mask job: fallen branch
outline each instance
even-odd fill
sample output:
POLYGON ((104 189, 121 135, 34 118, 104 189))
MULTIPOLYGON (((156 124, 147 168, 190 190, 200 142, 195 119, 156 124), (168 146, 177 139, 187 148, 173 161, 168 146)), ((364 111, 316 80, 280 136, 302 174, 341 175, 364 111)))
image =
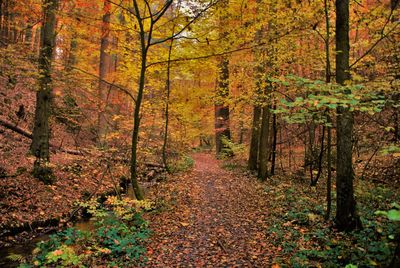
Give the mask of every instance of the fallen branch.
MULTIPOLYGON (((27 138, 31 139, 33 138, 32 134, 25 130, 8 122, 4 120, 0 119, 0 125, 17 133, 27 138)), ((53 144, 50 144, 50 148, 51 147, 56 150, 70 154, 75 155, 82 155, 85 154, 81 151, 68 149, 62 148, 53 144)))

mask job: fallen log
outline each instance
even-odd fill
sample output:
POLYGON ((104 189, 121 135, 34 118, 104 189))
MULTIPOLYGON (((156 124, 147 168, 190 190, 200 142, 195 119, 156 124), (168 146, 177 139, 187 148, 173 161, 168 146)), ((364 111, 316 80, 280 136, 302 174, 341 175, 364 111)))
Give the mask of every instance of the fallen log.
MULTIPOLYGON (((6 121, 0 118, 0 125, 17 133, 27 138, 31 139, 33 138, 32 134, 25 130, 6 121)), ((81 151, 69 149, 62 148, 53 144, 50 143, 50 147, 56 150, 67 153, 67 154, 78 155, 83 155, 85 154, 81 151)))

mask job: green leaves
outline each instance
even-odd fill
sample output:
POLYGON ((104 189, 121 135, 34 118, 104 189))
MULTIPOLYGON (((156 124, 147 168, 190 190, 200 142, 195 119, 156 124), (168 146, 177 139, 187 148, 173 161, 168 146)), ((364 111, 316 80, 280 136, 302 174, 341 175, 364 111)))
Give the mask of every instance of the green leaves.
POLYGON ((400 221, 400 210, 398 209, 392 209, 388 211, 377 211, 376 210, 375 215, 383 216, 386 216, 389 220, 394 221, 400 221))
POLYGON ((123 200, 116 200, 109 198, 105 203, 106 207, 94 201, 86 202, 86 207, 95 217, 95 230, 90 233, 71 228, 50 236, 49 240, 38 243, 34 253, 33 265, 44 267, 64 266, 80 266, 88 264, 92 266, 93 262, 101 264, 108 264, 113 263, 120 267, 133 266, 145 260, 144 254, 146 250, 142 243, 149 237, 150 233, 147 222, 143 219, 135 204, 136 200, 129 201, 123 200))
MULTIPOLYGON (((292 75, 289 75, 282 79, 273 78, 269 78, 269 80, 279 85, 287 88, 285 95, 286 98, 280 98, 274 113, 286 114, 285 120, 290 123, 303 123, 310 120, 315 120, 316 117, 320 119, 330 113, 335 115, 337 107, 342 107, 347 108, 351 111, 356 111, 365 112, 369 114, 373 114, 381 112, 386 102, 383 96, 373 87, 370 88, 364 85, 341 85, 328 83, 318 80, 312 80, 292 75), (297 95, 301 94, 301 96, 290 97, 293 93, 297 95)), ((320 120, 323 125, 327 120, 320 120)))

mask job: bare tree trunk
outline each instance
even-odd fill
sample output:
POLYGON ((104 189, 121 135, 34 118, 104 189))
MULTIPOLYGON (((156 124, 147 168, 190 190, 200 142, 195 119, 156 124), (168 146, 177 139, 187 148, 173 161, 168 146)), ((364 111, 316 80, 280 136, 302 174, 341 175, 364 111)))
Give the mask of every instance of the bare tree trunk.
POLYGON ((49 119, 51 111, 52 89, 51 66, 52 62, 51 61, 55 44, 55 38, 56 12, 58 5, 58 0, 46 0, 43 5, 43 11, 44 17, 43 22, 39 60, 39 71, 40 75, 39 80, 39 89, 36 94, 36 104, 34 126, 32 137, 32 142, 30 148, 31 153, 36 157, 34 168, 34 175, 38 177, 44 174, 42 173, 50 174, 49 168, 47 168, 47 164, 50 160, 49 147, 50 132, 49 125, 49 119))
MULTIPOLYGON (((277 120, 275 112, 273 115, 272 124, 272 134, 273 138, 272 143, 271 168, 271 175, 274 175, 275 173, 276 154, 277 140, 277 131, 278 133, 277 126, 277 120)), ((274 106, 274 110, 276 108, 275 104, 274 106)))
POLYGON ((259 143, 260 137, 260 125, 261 109, 259 105, 255 104, 253 107, 253 113, 252 128, 250 146, 248 165, 248 169, 253 171, 257 170, 258 166, 259 143))
POLYGON ((320 152, 318 158, 318 165, 317 174, 314 180, 312 178, 310 186, 316 186, 320 177, 322 173, 323 158, 325 147, 324 149, 325 137, 325 126, 322 126, 321 140, 320 145, 320 152))
MULTIPOLYGON (((325 216, 325 219, 328 220, 330 216, 331 212, 331 206, 332 200, 331 196, 332 186, 332 155, 331 151, 332 145, 331 143, 332 139, 332 130, 330 126, 328 126, 327 131, 327 187, 327 194, 326 196, 327 208, 325 216)), ((331 122, 329 115, 328 117, 328 122, 331 122)))
POLYGON ((109 52, 111 40, 110 39, 110 30, 111 8, 111 4, 108 0, 104 0, 102 27, 101 31, 102 33, 101 40, 100 53, 99 76, 99 90, 98 94, 99 102, 98 106, 99 110, 98 119, 98 140, 100 145, 104 145, 106 135, 108 131, 108 126, 106 118, 107 100, 108 93, 109 89, 109 84, 105 83, 106 77, 110 71, 112 60, 111 56, 109 52))
MULTIPOLYGON (((217 86, 218 86, 216 94, 217 98, 215 105, 215 127, 216 151, 217 155, 221 154, 223 150, 229 150, 223 143, 223 138, 230 140, 231 138, 230 130, 229 113, 229 107, 223 102, 229 95, 229 59, 224 55, 221 59, 219 66, 219 74, 217 86)), ((226 153, 230 154, 230 152, 224 152, 226 153)))
MULTIPOLYGON (((354 174, 352 162, 352 145, 353 123, 354 121, 352 112, 348 108, 340 107, 337 110, 337 161, 336 184, 337 200, 336 223, 338 229, 348 231, 361 227, 361 223, 356 211, 356 202, 354 196, 353 182, 354 178, 354 174)), ((349 0, 336 0, 336 82, 343 85, 350 80, 349 55, 349 0)))
POLYGON ((259 165, 258 176, 261 180, 265 180, 269 175, 268 163, 270 152, 270 147, 269 143, 270 137, 270 106, 268 98, 268 90, 266 87, 265 94, 267 99, 264 104, 262 108, 261 127, 260 139, 259 146, 259 165))
POLYGON ((25 33, 24 42, 29 49, 31 48, 33 34, 32 30, 33 32, 33 27, 28 21, 28 24, 26 28, 25 33))
POLYGON ((34 51, 36 55, 38 55, 40 51, 40 40, 41 32, 41 28, 39 25, 37 28, 36 26, 35 32, 33 48, 33 52, 34 51))
POLYGON ((9 42, 9 38, 8 40, 9 34, 9 0, 4 0, 3 7, 3 16, 2 35, 2 41, 4 44, 8 44, 9 42))
POLYGON ((70 72, 73 68, 77 61, 76 54, 78 46, 77 39, 77 33, 74 32, 71 38, 70 42, 70 46, 65 66, 65 70, 68 72, 70 72))
MULTIPOLYGON (((169 112, 170 92, 170 79, 171 61, 171 57, 174 39, 171 39, 168 53, 167 74, 166 85, 165 116, 165 125, 163 143, 162 152, 162 156, 163 164, 166 170, 169 171, 169 168, 167 164, 167 156, 166 152, 168 139, 169 116, 169 112)), ((173 26, 172 35, 174 34, 174 28, 173 26)))
MULTIPOLYGON (((332 183, 332 156, 331 152, 332 140, 332 131, 331 127, 332 121, 328 110, 327 121, 328 124, 327 129, 327 187, 326 197, 327 207, 325 218, 326 220, 330 219, 332 198, 331 199, 332 183)), ((331 83, 331 74, 330 51, 330 19, 329 15, 330 9, 329 0, 324 0, 325 25, 326 29, 325 46, 326 59, 325 78, 326 83, 331 83)))
POLYGON ((4 0, 0 0, 0 46, 4 45, 3 44, 3 19, 4 9, 3 4, 4 6, 4 0))
MULTIPOLYGON (((219 155, 224 151, 227 156, 231 156, 232 151, 231 153, 228 149, 223 142, 224 138, 229 140, 231 139, 229 106, 225 102, 225 101, 229 95, 229 61, 228 56, 224 55, 219 58, 219 69, 217 85, 216 93, 215 112, 215 138, 216 154, 219 155)), ((222 15, 219 19, 219 23, 221 29, 219 34, 221 39, 222 39, 226 36, 226 32, 224 23, 226 23, 227 15, 222 15)), ((226 10, 229 4, 229 0, 222 0, 222 8, 226 10)))

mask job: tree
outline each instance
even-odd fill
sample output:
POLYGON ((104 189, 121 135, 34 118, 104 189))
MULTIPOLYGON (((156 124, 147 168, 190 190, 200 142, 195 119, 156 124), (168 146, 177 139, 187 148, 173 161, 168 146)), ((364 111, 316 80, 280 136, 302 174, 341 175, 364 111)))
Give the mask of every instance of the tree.
POLYGON ((32 137, 32 142, 30 148, 31 153, 36 157, 33 174, 37 177, 40 177, 47 182, 51 182, 51 170, 47 165, 50 160, 49 145, 50 134, 49 123, 49 119, 51 111, 52 91, 52 80, 51 76, 53 52, 55 45, 55 41, 56 13, 58 5, 58 0, 46 0, 43 4, 43 22, 41 36, 41 41, 39 59, 39 89, 36 94, 36 104, 34 126, 32 137))
POLYGON ((102 21, 101 38, 100 52, 99 71, 99 90, 98 95, 99 99, 98 124, 98 138, 99 144, 103 144, 105 136, 107 133, 107 125, 108 125, 105 114, 107 105, 107 99, 108 93, 110 86, 106 83, 104 81, 107 75, 110 71, 112 58, 109 51, 111 42, 110 31, 111 8, 111 4, 108 0, 104 0, 103 15, 102 21))
MULTIPOLYGON (((216 95, 217 99, 215 105, 215 130, 216 152, 218 156, 224 151, 229 150, 224 143, 224 139, 231 139, 230 125, 229 118, 229 107, 226 103, 226 101, 229 96, 229 59, 227 55, 224 55, 219 58, 218 73, 216 95)), ((226 20, 226 14, 224 14, 219 18, 220 28, 224 27, 226 20)), ((226 9, 229 4, 227 0, 222 1, 222 9, 226 9)), ((220 30, 220 38, 224 40, 226 36, 225 30, 220 30)))
MULTIPOLYGON (((336 184, 337 199, 336 222, 338 230, 350 231, 355 229, 361 227, 361 223, 356 211, 356 202, 354 196, 353 182, 354 178, 354 174, 352 162, 352 145, 353 123, 354 121, 353 114, 347 107, 339 106, 337 110, 337 161, 336 184)), ((350 50, 349 39, 349 0, 336 0, 336 82, 342 85, 346 85, 350 82, 349 51, 350 50)), ((350 94, 350 90, 346 90, 346 94, 350 94)))
POLYGON ((219 156, 224 150, 228 149, 224 144, 224 138, 229 140, 231 137, 230 133, 229 120, 229 106, 225 104, 225 100, 229 95, 229 62, 228 57, 224 56, 220 59, 219 68, 219 72, 217 86, 217 93, 216 91, 217 100, 215 104, 215 124, 216 152, 219 156))
MULTIPOLYGON (((131 181, 136 198, 140 200, 145 198, 138 182, 137 165, 137 153, 141 113, 141 107, 144 93, 146 78, 146 73, 149 66, 148 61, 148 55, 151 47, 164 43, 179 36, 204 13, 216 3, 212 2, 193 15, 191 20, 188 21, 178 30, 174 34, 163 37, 154 38, 153 36, 155 28, 169 8, 172 4, 172 0, 168 0, 162 4, 160 8, 156 11, 151 6, 149 2, 145 0, 141 6, 137 0, 134 0, 132 10, 128 9, 129 13, 134 17, 138 25, 138 29, 140 48, 140 70, 138 80, 138 86, 135 101, 135 105, 133 115, 134 123, 133 121, 132 141, 131 154, 130 169, 131 181)), ((170 20, 173 24, 175 22, 170 20)))

